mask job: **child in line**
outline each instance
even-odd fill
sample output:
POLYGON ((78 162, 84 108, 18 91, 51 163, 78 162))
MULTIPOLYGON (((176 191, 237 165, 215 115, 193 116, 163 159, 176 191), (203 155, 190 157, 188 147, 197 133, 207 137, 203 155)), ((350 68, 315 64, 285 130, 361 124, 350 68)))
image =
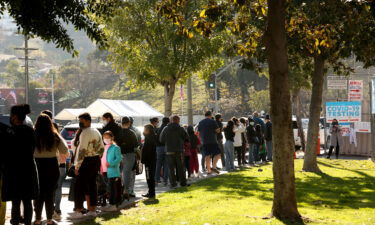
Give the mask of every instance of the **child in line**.
POLYGON ((121 203, 121 192, 122 194, 121 187, 121 181, 120 164, 122 160, 121 148, 114 143, 114 134, 110 131, 106 131, 103 135, 103 140, 105 144, 109 146, 106 155, 107 178, 108 178, 110 194, 109 201, 109 205, 101 210, 109 212, 112 211, 117 211, 118 207, 121 203))

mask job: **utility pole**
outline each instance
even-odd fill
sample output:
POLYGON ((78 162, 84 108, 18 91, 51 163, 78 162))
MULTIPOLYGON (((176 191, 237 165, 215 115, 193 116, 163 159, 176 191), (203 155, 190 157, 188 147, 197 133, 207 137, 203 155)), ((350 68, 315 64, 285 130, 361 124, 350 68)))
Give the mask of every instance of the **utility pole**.
POLYGON ((25 63, 23 67, 25 68, 25 103, 28 104, 29 104, 29 67, 29 60, 36 60, 34 59, 29 58, 29 51, 38 50, 37 48, 29 48, 28 45, 28 36, 26 35, 24 35, 24 48, 15 48, 15 50, 23 50, 24 52, 24 58, 18 58, 24 60, 24 64, 25 63))
POLYGON ((187 81, 187 109, 188 121, 188 125, 190 125, 192 126, 194 122, 193 121, 193 115, 192 98, 192 81, 190 76, 187 81))
POLYGON ((370 85, 370 106, 371 126, 371 145, 372 151, 371 158, 372 156, 372 161, 375 162, 375 77, 373 77, 369 85, 370 85))

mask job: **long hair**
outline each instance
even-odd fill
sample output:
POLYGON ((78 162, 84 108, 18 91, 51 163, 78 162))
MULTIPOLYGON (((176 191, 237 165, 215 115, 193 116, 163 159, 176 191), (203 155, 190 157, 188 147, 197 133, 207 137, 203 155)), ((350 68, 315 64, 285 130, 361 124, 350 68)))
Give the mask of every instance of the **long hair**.
POLYGON ((43 150, 52 151, 52 148, 60 141, 58 132, 57 131, 53 125, 53 124, 49 116, 45 114, 40 114, 37 119, 35 126, 36 140, 36 146, 39 152, 43 150))
POLYGON ((234 130, 232 129, 234 129, 234 124, 233 120, 229 120, 226 125, 225 128, 226 129, 234 130))
POLYGON ((192 149, 195 149, 197 147, 198 143, 198 139, 194 132, 194 130, 193 125, 192 127, 191 125, 187 127, 187 132, 189 136, 189 138, 190 144, 192 149))

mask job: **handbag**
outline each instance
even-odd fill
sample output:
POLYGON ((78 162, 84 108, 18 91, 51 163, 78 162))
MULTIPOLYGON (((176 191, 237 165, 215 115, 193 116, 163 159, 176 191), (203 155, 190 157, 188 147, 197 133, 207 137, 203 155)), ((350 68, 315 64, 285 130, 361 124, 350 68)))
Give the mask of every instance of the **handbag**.
POLYGON ((77 150, 77 148, 74 153, 71 161, 71 165, 68 170, 67 172, 67 176, 73 178, 77 177, 76 176, 75 171, 75 166, 74 164, 77 150))

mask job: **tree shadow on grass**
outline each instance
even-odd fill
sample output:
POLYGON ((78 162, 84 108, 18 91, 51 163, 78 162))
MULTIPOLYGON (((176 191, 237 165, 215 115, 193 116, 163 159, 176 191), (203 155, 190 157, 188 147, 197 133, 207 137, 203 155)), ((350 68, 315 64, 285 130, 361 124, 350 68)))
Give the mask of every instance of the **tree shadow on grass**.
POLYGON ((71 224, 78 225, 99 225, 106 221, 108 221, 119 217, 123 214, 120 212, 110 212, 112 213, 107 213, 103 215, 100 216, 99 221, 96 221, 97 218, 95 218, 83 221, 75 221, 71 224))
POLYGON ((159 200, 155 198, 153 199, 147 199, 143 201, 142 202, 146 205, 154 205, 159 204, 159 200))

